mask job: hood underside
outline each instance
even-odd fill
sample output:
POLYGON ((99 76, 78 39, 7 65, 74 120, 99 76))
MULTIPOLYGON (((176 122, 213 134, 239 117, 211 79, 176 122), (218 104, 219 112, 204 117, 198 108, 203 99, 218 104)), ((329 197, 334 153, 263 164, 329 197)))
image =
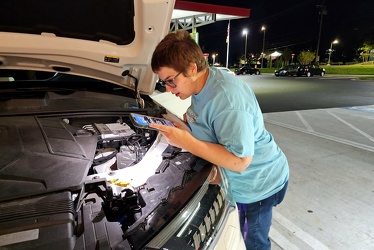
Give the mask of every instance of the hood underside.
POLYGON ((26 0, 5 0, 0 2, 0 69, 15 69, 60 72, 94 78, 111 82, 131 89, 135 89, 135 81, 133 77, 123 76, 123 72, 127 71, 138 80, 140 94, 149 94, 153 92, 157 78, 150 68, 150 63, 153 51, 157 44, 169 31, 171 17, 174 6, 174 1, 158 0, 111 0, 107 1, 91 0, 82 1, 68 0, 57 1, 43 0, 30 1, 26 0))

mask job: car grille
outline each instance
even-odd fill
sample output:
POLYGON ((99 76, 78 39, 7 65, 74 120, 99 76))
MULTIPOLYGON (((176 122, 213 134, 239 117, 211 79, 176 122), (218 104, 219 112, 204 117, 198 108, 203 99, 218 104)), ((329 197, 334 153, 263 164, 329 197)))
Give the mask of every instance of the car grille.
POLYGON ((199 191, 191 201, 169 225, 148 244, 146 249, 183 249, 188 250, 209 249, 214 241, 214 238, 218 236, 220 233, 225 216, 229 209, 229 205, 225 198, 224 190, 217 185, 209 185, 207 182, 199 191))

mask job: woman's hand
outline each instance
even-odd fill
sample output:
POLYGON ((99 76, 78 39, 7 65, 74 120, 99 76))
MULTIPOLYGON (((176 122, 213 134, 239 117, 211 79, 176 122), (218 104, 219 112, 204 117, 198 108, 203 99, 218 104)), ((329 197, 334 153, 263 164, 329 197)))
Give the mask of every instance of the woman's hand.
POLYGON ((194 138, 193 137, 190 132, 190 131, 187 126, 184 125, 177 122, 172 123, 176 126, 174 127, 169 126, 153 123, 152 122, 149 126, 158 130, 159 130, 166 139, 168 143, 176 147, 182 148, 188 150, 188 141, 189 141, 194 138))

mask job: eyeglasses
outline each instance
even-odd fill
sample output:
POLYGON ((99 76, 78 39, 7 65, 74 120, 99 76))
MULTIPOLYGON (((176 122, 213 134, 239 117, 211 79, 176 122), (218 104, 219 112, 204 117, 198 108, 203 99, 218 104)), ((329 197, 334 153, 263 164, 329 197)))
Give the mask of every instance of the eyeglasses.
POLYGON ((159 83, 164 86, 166 85, 172 88, 176 88, 177 86, 174 82, 174 81, 182 72, 182 71, 180 72, 172 78, 171 79, 163 80, 159 79, 159 83))

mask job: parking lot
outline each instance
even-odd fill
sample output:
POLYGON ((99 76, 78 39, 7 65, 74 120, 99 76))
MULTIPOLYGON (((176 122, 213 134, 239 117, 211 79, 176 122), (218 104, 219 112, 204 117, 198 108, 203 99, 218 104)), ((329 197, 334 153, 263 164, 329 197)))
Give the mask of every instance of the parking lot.
POLYGON ((274 209, 273 225, 270 234, 274 249, 367 249, 374 249, 374 189, 372 183, 374 176, 374 105, 343 108, 336 108, 285 112, 265 114, 266 127, 272 132, 275 138, 288 157, 290 165, 290 178, 288 192, 283 203, 274 209))

